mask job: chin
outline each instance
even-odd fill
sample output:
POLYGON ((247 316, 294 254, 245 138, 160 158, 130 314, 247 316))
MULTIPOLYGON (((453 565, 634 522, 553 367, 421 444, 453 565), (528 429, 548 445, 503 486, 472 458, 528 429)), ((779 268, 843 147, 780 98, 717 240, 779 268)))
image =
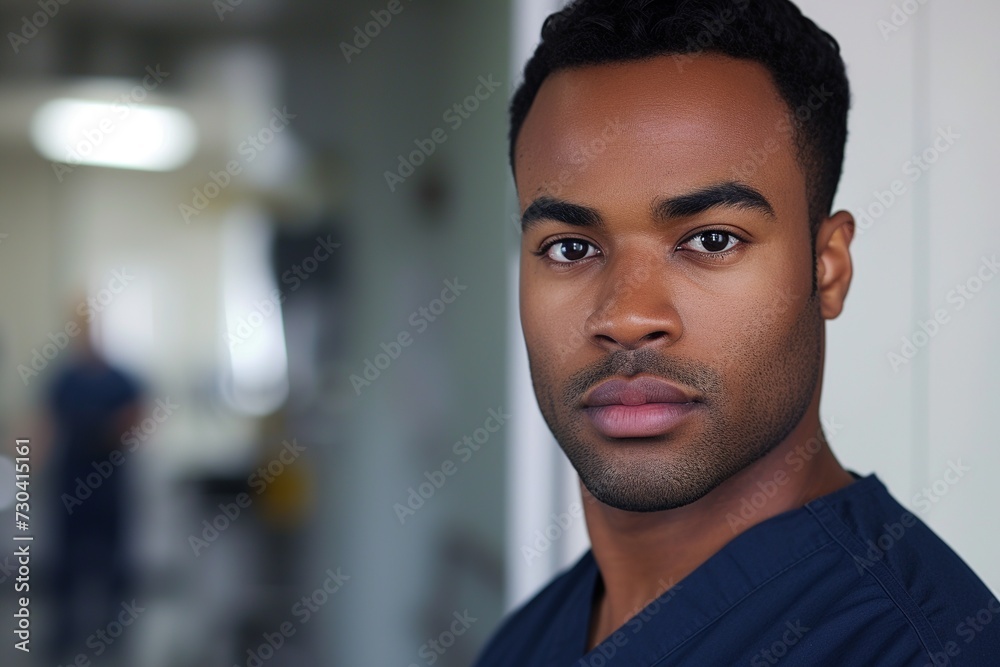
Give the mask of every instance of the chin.
POLYGON ((693 452, 681 452, 676 437, 662 436, 658 438, 645 438, 626 443, 600 441, 566 453, 584 485, 592 495, 606 505, 625 511, 650 512, 672 509, 693 503, 706 495, 739 470, 730 465, 720 465, 716 457, 698 456, 693 452))

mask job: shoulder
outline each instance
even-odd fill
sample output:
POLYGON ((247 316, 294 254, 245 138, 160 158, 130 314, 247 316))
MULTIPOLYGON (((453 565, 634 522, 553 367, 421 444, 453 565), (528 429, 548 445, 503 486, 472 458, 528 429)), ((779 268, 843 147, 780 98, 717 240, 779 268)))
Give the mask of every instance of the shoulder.
POLYGON ((142 393, 142 383, 137 376, 130 371, 123 368, 115 367, 109 367, 109 374, 110 380, 118 386, 122 392, 132 395, 136 395, 142 393))
POLYGON ((100 376, 94 380, 101 386, 98 390, 104 398, 103 400, 109 409, 116 409, 137 401, 142 398, 144 391, 143 383, 138 376, 129 370, 109 364, 100 376))
MULTIPOLYGON (((846 596, 850 601, 841 612, 861 616, 870 633, 886 633, 894 626, 930 659, 947 658, 952 665, 983 664, 976 660, 1000 654, 1000 617, 995 624, 975 623, 975 618, 1000 616, 1000 603, 984 583, 944 541, 914 513, 901 506, 875 475, 870 475, 839 491, 809 503, 806 507, 833 539, 841 553, 838 566, 847 573, 842 581, 852 582, 846 596)), ((831 610, 831 616, 843 618, 837 606, 831 610)))
POLYGON ((596 568, 592 553, 589 549, 576 563, 556 576, 531 598, 506 616, 480 653, 475 663, 476 667, 489 667, 521 663, 529 651, 533 655, 550 631, 567 602, 575 594, 580 594, 581 588, 591 581, 590 576, 596 568))

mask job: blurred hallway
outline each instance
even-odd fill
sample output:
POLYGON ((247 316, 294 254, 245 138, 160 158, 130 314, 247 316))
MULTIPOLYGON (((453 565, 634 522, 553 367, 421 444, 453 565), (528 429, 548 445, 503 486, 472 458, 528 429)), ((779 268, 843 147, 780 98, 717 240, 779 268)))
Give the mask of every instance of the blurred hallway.
MULTIPOLYGON (((508 196, 503 126, 508 85, 508 6, 453 2, 384 4, 256 1, 207 3, 106 1, 75 4, 29 2, 6 2, 0 9, 0 25, 18 36, 0 59, 0 267, 0 360, 0 429, 9 442, 29 434, 32 444, 33 646, 28 663, 3 642, 0 663, 28 664, 54 636, 55 610, 65 603, 54 588, 56 527, 71 516, 62 495, 92 503, 117 482, 125 489, 126 551, 137 575, 128 626, 92 605, 80 610, 93 632, 63 658, 142 667, 289 665, 423 664, 429 642, 448 630, 455 614, 475 618, 435 664, 466 665, 503 612, 501 553, 504 530, 500 434, 404 526, 392 510, 487 412, 504 402, 505 258, 514 238, 503 221, 508 196), (82 335, 66 329, 71 317, 87 317, 97 349, 146 385, 142 411, 119 430, 118 454, 97 458, 77 476, 58 482, 44 397, 82 335), (385 176, 439 127, 447 139, 390 190, 385 176), (384 348, 406 332, 412 339, 384 366, 384 348), (368 361, 380 376, 356 391, 368 361), (461 286, 445 308, 441 297, 447 283, 461 286)), ((14 612, 13 586, 0 586, 0 606, 14 612)), ((0 564, 14 547, 0 544, 0 564)))

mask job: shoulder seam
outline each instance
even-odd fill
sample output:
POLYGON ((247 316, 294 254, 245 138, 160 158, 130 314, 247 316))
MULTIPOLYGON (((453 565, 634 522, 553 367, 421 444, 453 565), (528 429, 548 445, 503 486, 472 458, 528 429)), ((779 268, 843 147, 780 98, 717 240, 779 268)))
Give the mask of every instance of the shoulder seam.
POLYGON ((904 617, 913 629, 929 658, 945 650, 942 642, 924 613, 891 571, 881 560, 874 562, 864 558, 864 547, 859 538, 825 502, 820 500, 806 505, 813 517, 830 536, 851 558, 856 565, 872 576, 885 593, 888 598, 904 617))
POLYGON ((650 667, 655 667, 690 641, 709 628, 755 593, 771 583, 782 575, 830 546, 830 542, 825 542, 792 561, 752 588, 709 621, 679 642, 666 653, 656 658, 650 667))

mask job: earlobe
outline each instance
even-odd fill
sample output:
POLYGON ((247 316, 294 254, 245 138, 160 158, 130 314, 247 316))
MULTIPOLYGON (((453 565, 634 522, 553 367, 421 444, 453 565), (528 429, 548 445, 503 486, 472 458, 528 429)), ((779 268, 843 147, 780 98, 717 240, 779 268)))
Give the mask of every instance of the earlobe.
POLYGON ((853 274, 850 246, 855 230, 855 222, 853 217, 848 211, 840 211, 823 221, 817 233, 816 246, 816 254, 817 288, 820 301, 821 313, 824 319, 832 320, 839 316, 843 308, 853 274))

